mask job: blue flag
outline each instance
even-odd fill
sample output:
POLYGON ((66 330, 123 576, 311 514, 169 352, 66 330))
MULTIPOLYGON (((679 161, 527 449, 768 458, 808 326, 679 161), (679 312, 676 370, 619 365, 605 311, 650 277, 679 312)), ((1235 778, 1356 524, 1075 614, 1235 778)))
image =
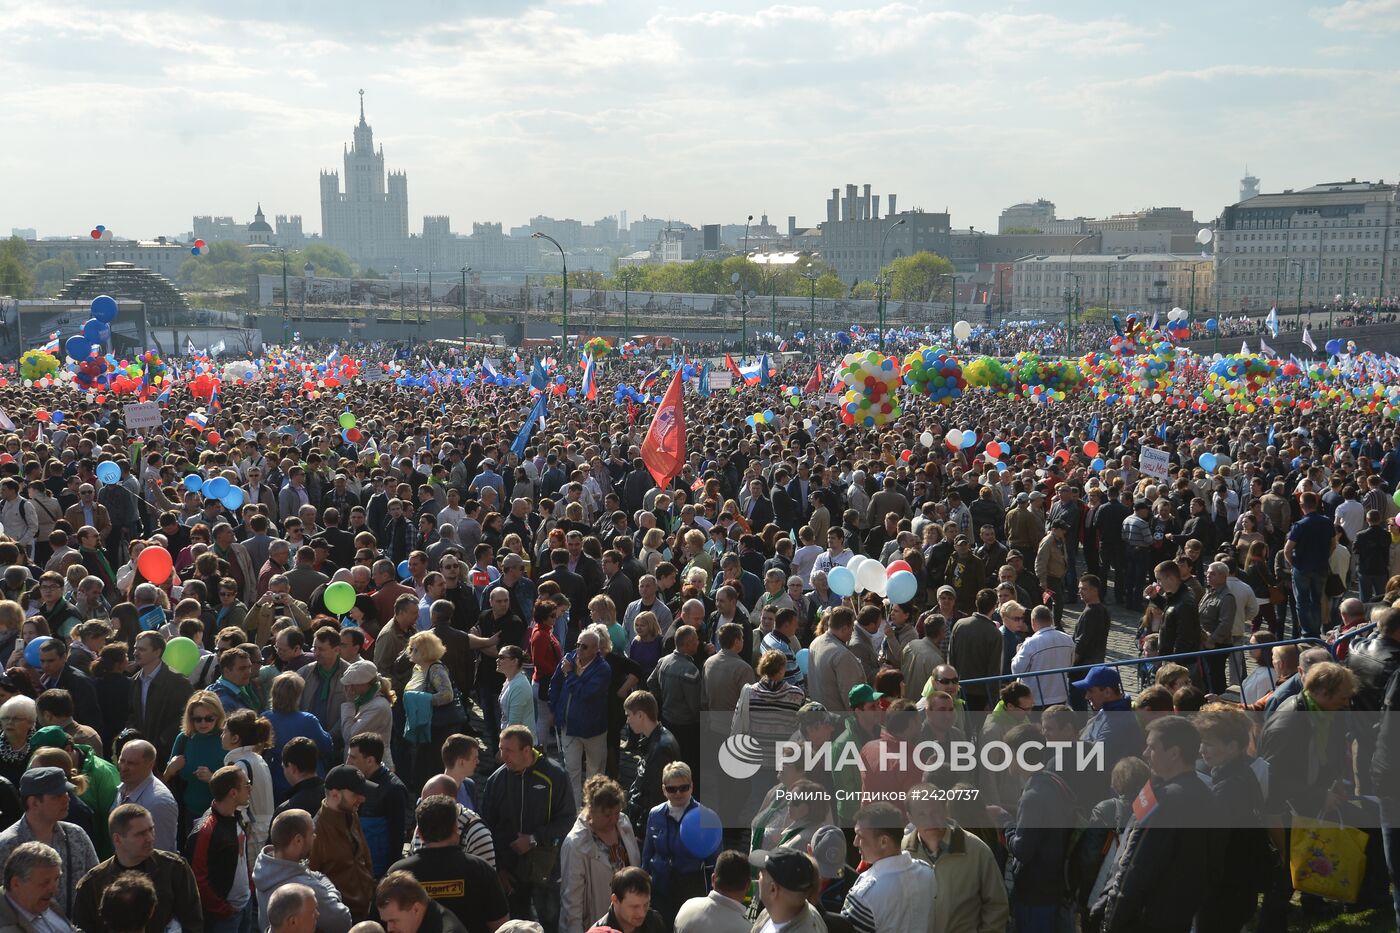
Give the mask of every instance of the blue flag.
POLYGON ((699 377, 698 391, 701 397, 707 398, 711 395, 710 384, 710 367, 708 363, 703 363, 699 377))
POLYGON ((1092 418, 1088 428, 1088 434, 1089 438, 1097 442, 1099 437, 1100 429, 1100 421, 1099 417, 1096 413, 1092 418))
POLYGON ((510 448, 517 458, 523 459, 527 445, 537 424, 543 426, 546 412, 548 397, 547 393, 541 393, 527 419, 518 432, 510 448))
POLYGON ((544 368, 539 359, 535 359, 529 379, 529 383, 531 387, 542 391, 547 387, 548 381, 548 377, 544 368))
POLYGON ((1275 446, 1276 430, 1276 425, 1271 422, 1267 438, 1267 446, 1275 446))
POLYGON ((1165 422, 1161 422, 1156 430, 1156 434, 1160 439, 1165 440, 1167 439, 1167 427, 1165 422))

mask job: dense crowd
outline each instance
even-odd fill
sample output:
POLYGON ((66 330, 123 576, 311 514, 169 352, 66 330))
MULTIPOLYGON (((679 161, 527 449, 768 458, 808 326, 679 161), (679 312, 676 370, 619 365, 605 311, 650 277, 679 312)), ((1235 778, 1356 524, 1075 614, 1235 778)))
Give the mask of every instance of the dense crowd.
MULTIPOLYGON (((1207 405, 1138 412, 1085 391, 1049 406, 995 393, 967 393, 944 407, 909 398, 903 415, 875 430, 848 426, 820 397, 780 401, 772 385, 684 396, 685 465, 659 489, 643 449, 655 406, 614 403, 626 366, 600 373, 597 398, 554 392, 541 425, 529 387, 326 380, 324 357, 376 368, 396 355, 387 345, 279 352, 257 380, 223 383, 215 406, 174 385, 159 429, 128 429, 122 401, 9 382, 0 389, 6 428, 0 460, 0 930, 95 933, 527 930, 719 931, 1238 931, 1253 917, 1264 932, 1348 905, 1400 912, 1400 735, 1400 575, 1400 432, 1384 414, 1351 407, 1281 406, 1266 415, 1207 405), (1326 813, 1365 848, 1351 892, 1324 897, 1298 867, 1299 821, 1326 813), (1010 768, 885 767, 886 755, 920 742, 1010 749, 1010 768), (739 734, 751 737, 766 769, 731 792, 714 764, 714 747, 739 734), (854 751, 841 766, 806 769, 779 751, 789 739, 854 751), (1102 768, 1081 771, 1051 760, 1052 743, 1103 749, 1102 768), (977 435, 976 448, 943 442, 950 429, 977 435), (1144 447, 1166 454, 1165 478, 1145 462, 1144 447)), ((803 385, 812 365, 792 363, 773 382, 803 385)))

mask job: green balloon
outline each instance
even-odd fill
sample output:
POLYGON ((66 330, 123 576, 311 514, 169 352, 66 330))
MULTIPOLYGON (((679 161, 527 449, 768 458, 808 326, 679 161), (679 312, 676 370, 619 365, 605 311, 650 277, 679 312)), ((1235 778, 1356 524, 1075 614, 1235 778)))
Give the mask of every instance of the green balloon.
POLYGON ((348 430, 356 426, 356 418, 354 414, 348 411, 343 413, 339 416, 339 424, 343 429, 348 430))
POLYGON ((355 605, 356 595, 352 584, 342 581, 330 584, 327 588, 324 595, 324 604, 329 611, 336 615, 344 615, 355 605))
POLYGON ((1400 506, 1400 488, 1398 488, 1393 497, 1393 500, 1396 502, 1397 506, 1400 506))
POLYGON ((176 637, 167 644, 163 657, 165 664, 172 670, 182 675, 187 676, 193 672, 199 661, 199 648, 192 640, 186 637, 176 637))

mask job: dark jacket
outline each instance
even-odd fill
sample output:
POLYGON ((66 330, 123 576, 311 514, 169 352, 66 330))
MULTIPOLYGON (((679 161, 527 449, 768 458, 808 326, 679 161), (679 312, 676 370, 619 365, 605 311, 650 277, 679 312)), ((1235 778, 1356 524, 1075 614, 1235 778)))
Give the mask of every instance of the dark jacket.
MULTIPOLYGON (((681 840, 680 823, 669 816, 669 804, 661 803, 648 813, 641 857, 641 867, 651 875, 655 893, 664 899, 670 897, 677 876, 700 874, 707 876, 714 863, 713 857, 702 859, 691 853, 681 840)), ((703 806, 693 797, 684 814, 703 806)), ((715 815, 713 825, 720 825, 715 815)))
POLYGON ((144 927, 148 933, 162 933, 174 918, 185 933, 199 933, 203 930, 204 918, 198 886, 189 864, 174 853, 155 850, 147 860, 132 868, 125 868, 114 857, 101 862, 79 881, 75 894, 71 922, 87 933, 106 933, 110 929, 102 919, 99 910, 101 896, 111 882, 125 871, 134 871, 146 876, 154 884, 157 896, 155 911, 144 927))
POLYGON ((1359 689, 1354 699, 1354 708, 1370 712, 1380 710, 1387 683, 1400 665, 1400 642, 1377 633, 1363 641, 1352 645, 1346 659, 1346 665, 1359 679, 1359 689))
POLYGON ((1187 933, 1215 877, 1225 869, 1222 860, 1222 834, 1217 830, 1184 827, 1208 826, 1217 822, 1218 807, 1208 788, 1193 771, 1167 781, 1153 778, 1152 784, 1159 806, 1141 823, 1134 817, 1121 840, 1119 859, 1093 911, 1103 918, 1102 933, 1138 933, 1144 931, 1187 933))
POLYGON ((1385 714, 1380 717, 1381 721, 1370 766, 1370 775, 1373 788, 1383 789, 1387 797, 1400 798, 1400 755, 1400 670, 1389 678, 1383 698, 1381 708, 1385 714))
MULTIPOLYGON (((224 816, 211 808, 197 821, 185 844, 184 855, 192 869, 205 915, 219 918, 232 917, 236 911, 226 900, 233 886, 244 838, 239 815, 224 816)), ((249 897, 253 897, 250 864, 244 863, 249 873, 248 885, 249 897)))
POLYGON ((1345 717, 1334 713, 1308 711, 1305 692, 1285 700, 1266 721, 1258 739, 1259 756, 1268 762, 1270 778, 1265 813, 1286 817, 1290 811, 1313 817, 1323 811, 1328 790, 1335 781, 1349 775, 1349 744, 1345 717))
POLYGON ((182 724, 185 704, 194 689, 188 678, 179 674, 162 664, 146 692, 146 702, 142 704, 142 684, 139 669, 130 679, 128 710, 128 725, 138 730, 156 746, 159 766, 163 767, 170 754, 173 744, 182 724))
POLYGON ((672 762, 681 760, 679 745, 673 734, 661 724, 648 736, 637 739, 640 757, 635 776, 628 793, 627 813, 634 826, 645 826, 647 814, 658 804, 664 802, 664 794, 662 788, 662 773, 665 767, 672 762))
POLYGON ((605 734, 608 727, 608 698, 611 670, 606 660, 597 656, 581 673, 577 667, 577 651, 567 653, 564 659, 574 665, 572 670, 566 672, 562 663, 555 670, 549 686, 549 703, 557 724, 561 726, 565 735, 584 738, 605 734))
POLYGON ((1212 770, 1210 792, 1226 824, 1223 857, 1228 870, 1220 875, 1212 889, 1205 912, 1211 913, 1210 902, 1217 900, 1227 903, 1241 884, 1256 892, 1264 890, 1273 855, 1263 821, 1264 796, 1257 777, 1250 766, 1250 759, 1242 755, 1229 764, 1212 770))
POLYGON ((520 834, 534 835, 539 846, 558 846, 573 826, 577 813, 568 774, 556 763, 536 749, 534 762, 523 772, 515 773, 502 763, 488 779, 479 794, 480 814, 490 829, 495 843, 498 870, 513 871, 518 858, 510 846, 520 834))
MULTIPOLYGON (((641 925, 635 928, 636 933, 664 933, 669 928, 657 910, 649 910, 646 917, 641 925)), ((615 917, 614 909, 610 908, 606 914, 589 927, 589 929, 600 928, 619 930, 623 929, 623 924, 615 917)))
MULTIPOLYGON (((959 675, 963 680, 1001 675, 1004 646, 1004 639, 996 624, 985 615, 975 613, 970 616, 960 620, 953 626, 948 648, 948 662, 957 669, 959 675)), ((993 683, 968 689, 985 691, 990 706, 994 706, 999 684, 993 683)))
POLYGON ((74 719, 83 724, 94 728, 101 727, 103 720, 101 710, 98 704, 96 690, 90 676, 67 664, 53 687, 69 691, 74 703, 74 719))
POLYGON ((381 765, 378 771, 367 779, 378 786, 366 796, 359 810, 359 822, 368 844, 375 876, 381 878, 390 865, 401 857, 403 844, 409 835, 407 830, 412 818, 414 799, 400 778, 381 765))
POLYGON ((562 565, 542 575, 539 582, 552 581, 556 582, 560 588, 561 595, 568 601, 570 609, 570 629, 574 632, 579 631, 587 619, 587 605, 592 596, 599 591, 588 588, 582 576, 569 570, 562 565))
POLYGON ((1162 604, 1165 610, 1160 637, 1160 652, 1162 656, 1196 651, 1201 648, 1201 631, 1197 606, 1186 586, 1182 585, 1171 597, 1162 597, 1162 604))
POLYGON ((1003 827, 1008 853, 1008 896, 1014 904, 1047 905, 1060 903, 1066 895, 1065 863, 1068 853, 1072 825, 1066 817, 1076 806, 1074 795, 1063 779, 1046 769, 1031 775, 1025 786, 1014 818, 1003 827))
POLYGON ((292 787, 288 796, 282 803, 277 806, 275 813, 279 814, 292 809, 299 809, 304 810, 314 818, 318 812, 324 800, 325 791, 323 779, 317 775, 303 780, 292 787))

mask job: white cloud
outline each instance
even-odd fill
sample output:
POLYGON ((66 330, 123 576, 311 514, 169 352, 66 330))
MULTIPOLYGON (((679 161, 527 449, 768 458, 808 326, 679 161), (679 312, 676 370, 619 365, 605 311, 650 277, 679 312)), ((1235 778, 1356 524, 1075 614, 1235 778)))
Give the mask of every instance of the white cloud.
POLYGON ((1339 5, 1312 9, 1312 16, 1328 28, 1343 31, 1366 31, 1387 32, 1400 31, 1400 0, 1347 0, 1339 5))

